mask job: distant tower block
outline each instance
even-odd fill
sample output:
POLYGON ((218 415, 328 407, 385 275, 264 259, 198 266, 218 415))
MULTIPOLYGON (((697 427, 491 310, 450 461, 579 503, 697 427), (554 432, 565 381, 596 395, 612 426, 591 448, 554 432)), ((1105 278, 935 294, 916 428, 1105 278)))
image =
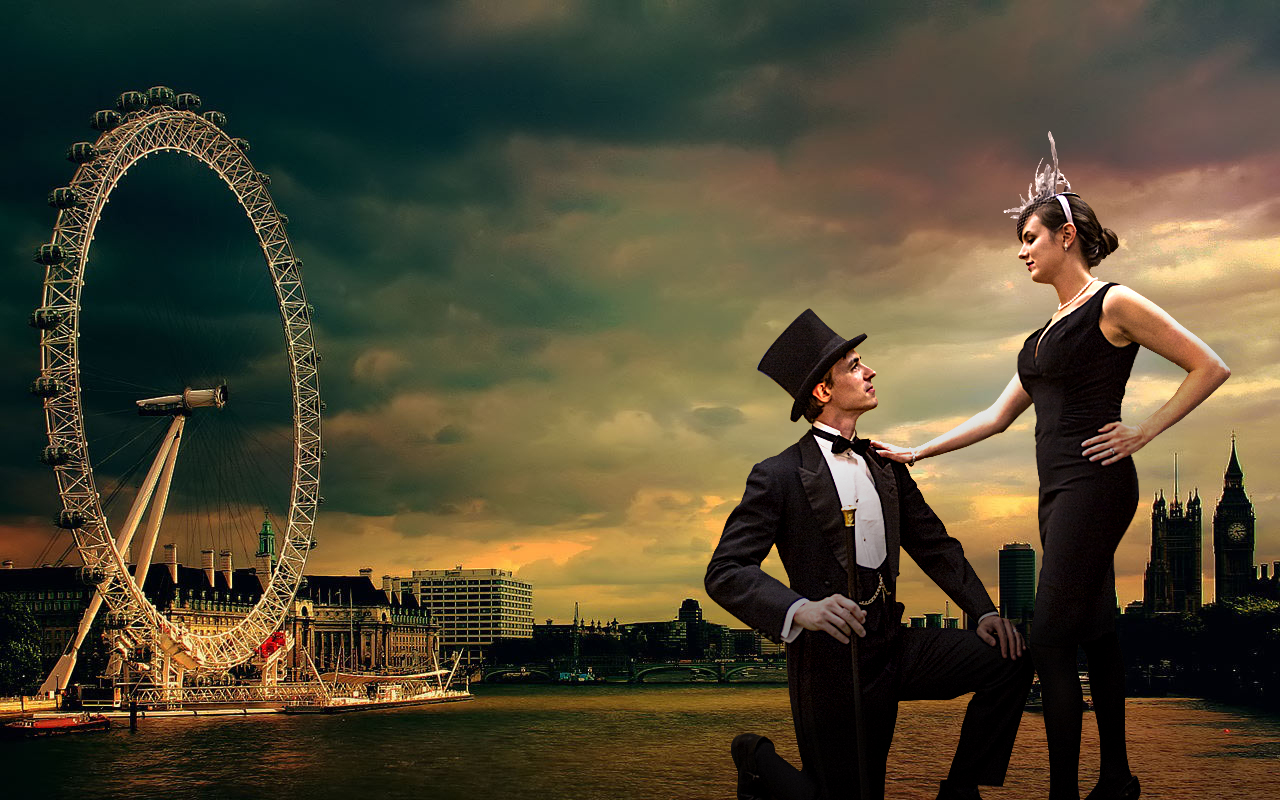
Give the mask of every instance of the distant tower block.
POLYGON ((1033 617, 1036 582, 1036 552, 1029 543, 1006 543, 999 552, 1000 614, 1006 618, 1025 625, 1033 617))

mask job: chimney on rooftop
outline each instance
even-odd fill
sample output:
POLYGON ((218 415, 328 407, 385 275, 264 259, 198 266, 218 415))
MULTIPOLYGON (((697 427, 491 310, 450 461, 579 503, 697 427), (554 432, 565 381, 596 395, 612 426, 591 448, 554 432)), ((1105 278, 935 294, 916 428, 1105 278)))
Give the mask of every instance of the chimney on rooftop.
POLYGON ((205 574, 206 579, 210 589, 214 588, 215 584, 214 559, 214 550, 210 549, 203 549, 201 552, 201 567, 205 574))
POLYGON ((382 575, 382 588, 388 603, 391 603, 393 592, 393 583, 392 576, 388 575, 382 575))
POLYGON ((164 544, 164 562, 168 570, 171 581, 175 586, 178 582, 178 572, 177 549, 176 544, 172 543, 164 544))
POLYGON ((232 589, 233 576, 232 575, 232 554, 230 549, 222 549, 219 554, 219 571, 222 572, 228 590, 232 589))

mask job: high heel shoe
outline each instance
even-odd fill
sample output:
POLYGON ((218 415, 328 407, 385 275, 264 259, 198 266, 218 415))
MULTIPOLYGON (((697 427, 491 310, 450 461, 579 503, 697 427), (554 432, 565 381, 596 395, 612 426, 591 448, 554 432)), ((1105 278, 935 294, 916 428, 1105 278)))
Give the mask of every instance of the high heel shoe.
POLYGON ((1110 782, 1106 785, 1100 781, 1084 800, 1137 800, 1140 796, 1140 782, 1136 775, 1131 775, 1126 781, 1118 785, 1110 782))

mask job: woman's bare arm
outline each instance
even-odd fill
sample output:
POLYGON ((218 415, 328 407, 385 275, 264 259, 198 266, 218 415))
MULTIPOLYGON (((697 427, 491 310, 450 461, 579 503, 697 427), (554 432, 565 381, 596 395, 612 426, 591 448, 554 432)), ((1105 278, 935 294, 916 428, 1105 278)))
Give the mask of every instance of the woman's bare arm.
POLYGON ((891 445, 875 440, 871 442, 880 456, 904 463, 911 463, 922 458, 938 455, 968 446, 1002 432, 1033 403, 1022 385, 1019 377, 1016 373, 1000 396, 991 406, 945 433, 916 448, 905 448, 891 445))

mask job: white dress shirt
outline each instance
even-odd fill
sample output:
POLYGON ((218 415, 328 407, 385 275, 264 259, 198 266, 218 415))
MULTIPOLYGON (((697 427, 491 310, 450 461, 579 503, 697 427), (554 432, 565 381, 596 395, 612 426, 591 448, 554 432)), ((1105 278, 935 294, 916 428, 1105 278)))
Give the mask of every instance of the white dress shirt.
MULTIPOLYGON (((830 441, 814 436, 832 474, 842 508, 856 506, 855 547, 857 565, 869 568, 878 568, 885 560, 887 552, 882 506, 865 460, 850 449, 838 455, 832 452, 830 441)), ((782 641, 792 643, 799 635, 801 628, 792 625, 794 615, 800 607, 809 602, 808 598, 799 598, 788 608, 781 633, 782 641)), ((844 435, 839 431, 820 422, 814 422, 812 427, 837 435, 844 435)), ((988 612, 982 619, 997 612, 988 612)))
MULTIPOLYGON (((869 568, 877 568, 884 562, 887 553, 882 506, 865 460, 850 449, 838 454, 832 453, 831 441, 815 436, 816 442, 826 461, 831 472, 842 508, 856 507, 855 519, 856 523, 855 558, 857 565, 869 568)), ((799 635, 801 628, 792 625, 794 613, 809 600, 801 597, 788 608, 781 634, 782 641, 790 643, 799 635)), ((814 422, 813 427, 835 435, 842 435, 840 431, 819 422, 814 422)))

